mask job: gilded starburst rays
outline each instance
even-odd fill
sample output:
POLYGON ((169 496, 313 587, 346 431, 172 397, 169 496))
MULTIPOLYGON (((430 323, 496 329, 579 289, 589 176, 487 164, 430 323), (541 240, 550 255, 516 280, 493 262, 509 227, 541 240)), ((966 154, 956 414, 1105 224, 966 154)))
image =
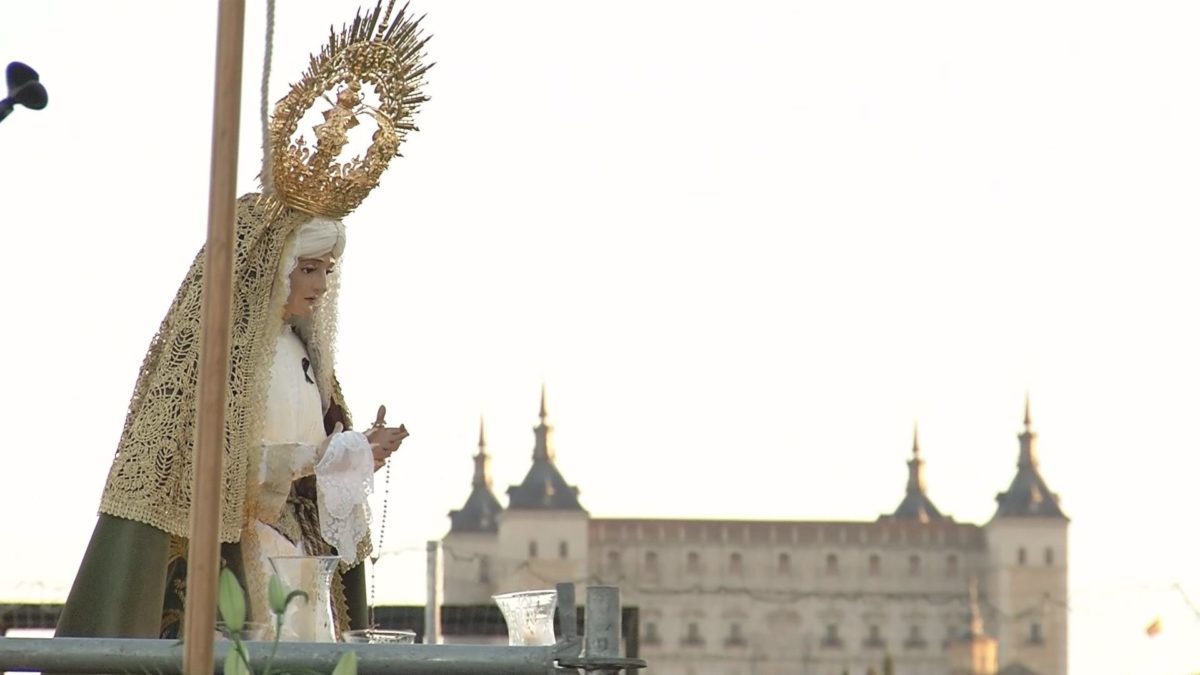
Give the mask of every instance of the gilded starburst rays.
POLYGON ((392 19, 393 0, 384 9, 382 0, 367 14, 359 13, 352 23, 338 32, 331 29, 329 41, 311 61, 303 76, 277 104, 270 125, 273 198, 287 207, 315 215, 341 219, 355 209, 378 184, 381 176, 396 155, 408 132, 417 130, 412 118, 427 97, 421 92, 425 74, 431 65, 422 63, 427 37, 423 37, 419 28, 420 18, 412 19, 404 6, 392 19), (374 119, 376 128, 366 152, 343 161, 341 154, 348 141, 348 131, 358 125, 363 115, 374 119), (325 95, 336 91, 332 107, 322 112, 324 121, 314 127, 315 141, 312 145, 296 133, 303 116, 325 95), (362 88, 370 84, 378 98, 377 105, 363 105, 362 88))

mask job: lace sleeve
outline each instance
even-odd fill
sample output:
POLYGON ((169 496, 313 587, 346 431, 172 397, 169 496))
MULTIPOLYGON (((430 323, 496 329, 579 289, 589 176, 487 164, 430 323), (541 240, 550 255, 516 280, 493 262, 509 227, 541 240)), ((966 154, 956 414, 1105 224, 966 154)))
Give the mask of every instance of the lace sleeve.
POLYGON ((361 432, 346 431, 332 437, 324 454, 315 465, 319 521, 322 538, 337 549, 339 556, 347 563, 355 562, 358 543, 368 535, 369 521, 368 497, 373 490, 374 464, 370 443, 361 432))

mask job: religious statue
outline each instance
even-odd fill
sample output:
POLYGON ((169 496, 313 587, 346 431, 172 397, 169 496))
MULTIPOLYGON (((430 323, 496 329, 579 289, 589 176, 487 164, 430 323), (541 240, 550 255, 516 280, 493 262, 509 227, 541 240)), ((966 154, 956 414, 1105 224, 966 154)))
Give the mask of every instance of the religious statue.
MULTIPOLYGON (((399 148, 423 97, 423 44, 418 22, 382 2, 329 40, 302 78, 274 108, 261 191, 237 200, 232 328, 219 530, 222 563, 235 572, 247 594, 251 620, 264 623, 270 618, 266 594, 272 558, 282 556, 336 556, 341 559, 330 589, 337 632, 368 628, 363 560, 371 553, 368 504, 374 474, 408 434, 404 427, 387 424, 383 407, 369 429, 355 432, 334 372, 334 342, 341 255, 346 243, 345 219, 370 192, 399 148), (325 93, 339 89, 336 104, 316 130, 318 152, 312 153, 295 134, 300 118, 325 93), (369 115, 379 126, 366 153, 341 164, 338 156, 359 114, 369 115), (360 83, 371 84, 380 102, 368 110, 361 105, 360 83)), ((194 262, 150 346, 139 375, 99 509, 100 516, 60 619, 56 635, 154 638, 179 636, 185 594, 194 437, 197 415, 197 382, 204 252, 194 262)))

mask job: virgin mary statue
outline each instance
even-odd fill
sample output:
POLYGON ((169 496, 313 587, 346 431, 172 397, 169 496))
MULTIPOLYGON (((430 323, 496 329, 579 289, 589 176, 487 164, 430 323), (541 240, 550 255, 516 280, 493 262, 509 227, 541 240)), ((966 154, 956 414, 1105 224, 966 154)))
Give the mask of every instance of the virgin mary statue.
MULTIPOLYGON (((381 3, 331 38, 300 81, 274 108, 263 191, 244 196, 237 202, 232 331, 219 529, 222 563, 235 572, 246 591, 252 621, 268 621, 266 590, 272 556, 337 555, 341 561, 330 592, 338 631, 368 628, 363 560, 371 553, 367 501, 375 472, 408 433, 378 417, 364 432, 355 431, 333 368, 341 255, 347 240, 343 221, 375 186, 409 129, 422 96, 424 43, 416 22, 381 3), (336 99, 310 147, 303 138, 293 139, 301 117, 319 98, 336 89, 336 99), (340 162, 348 131, 362 118, 373 120, 377 128, 364 155, 340 162), (376 106, 363 105, 364 83, 379 97, 376 106)), ((192 265, 145 356, 101 502, 99 518, 58 624, 58 636, 171 637, 179 635, 185 597, 194 435, 197 416, 197 380, 204 251, 192 265)))

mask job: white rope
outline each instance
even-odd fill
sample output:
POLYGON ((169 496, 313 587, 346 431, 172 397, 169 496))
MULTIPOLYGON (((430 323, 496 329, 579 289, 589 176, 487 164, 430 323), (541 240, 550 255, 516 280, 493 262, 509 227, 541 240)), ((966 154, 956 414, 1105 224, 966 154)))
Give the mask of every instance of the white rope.
POLYGON ((269 112, 268 108, 269 88, 269 78, 272 58, 275 5, 275 0, 266 0, 266 18, 264 60, 261 81, 261 95, 260 110, 263 157, 263 163, 260 175, 263 194, 268 194, 273 191, 273 186, 271 149, 269 129, 269 112))

